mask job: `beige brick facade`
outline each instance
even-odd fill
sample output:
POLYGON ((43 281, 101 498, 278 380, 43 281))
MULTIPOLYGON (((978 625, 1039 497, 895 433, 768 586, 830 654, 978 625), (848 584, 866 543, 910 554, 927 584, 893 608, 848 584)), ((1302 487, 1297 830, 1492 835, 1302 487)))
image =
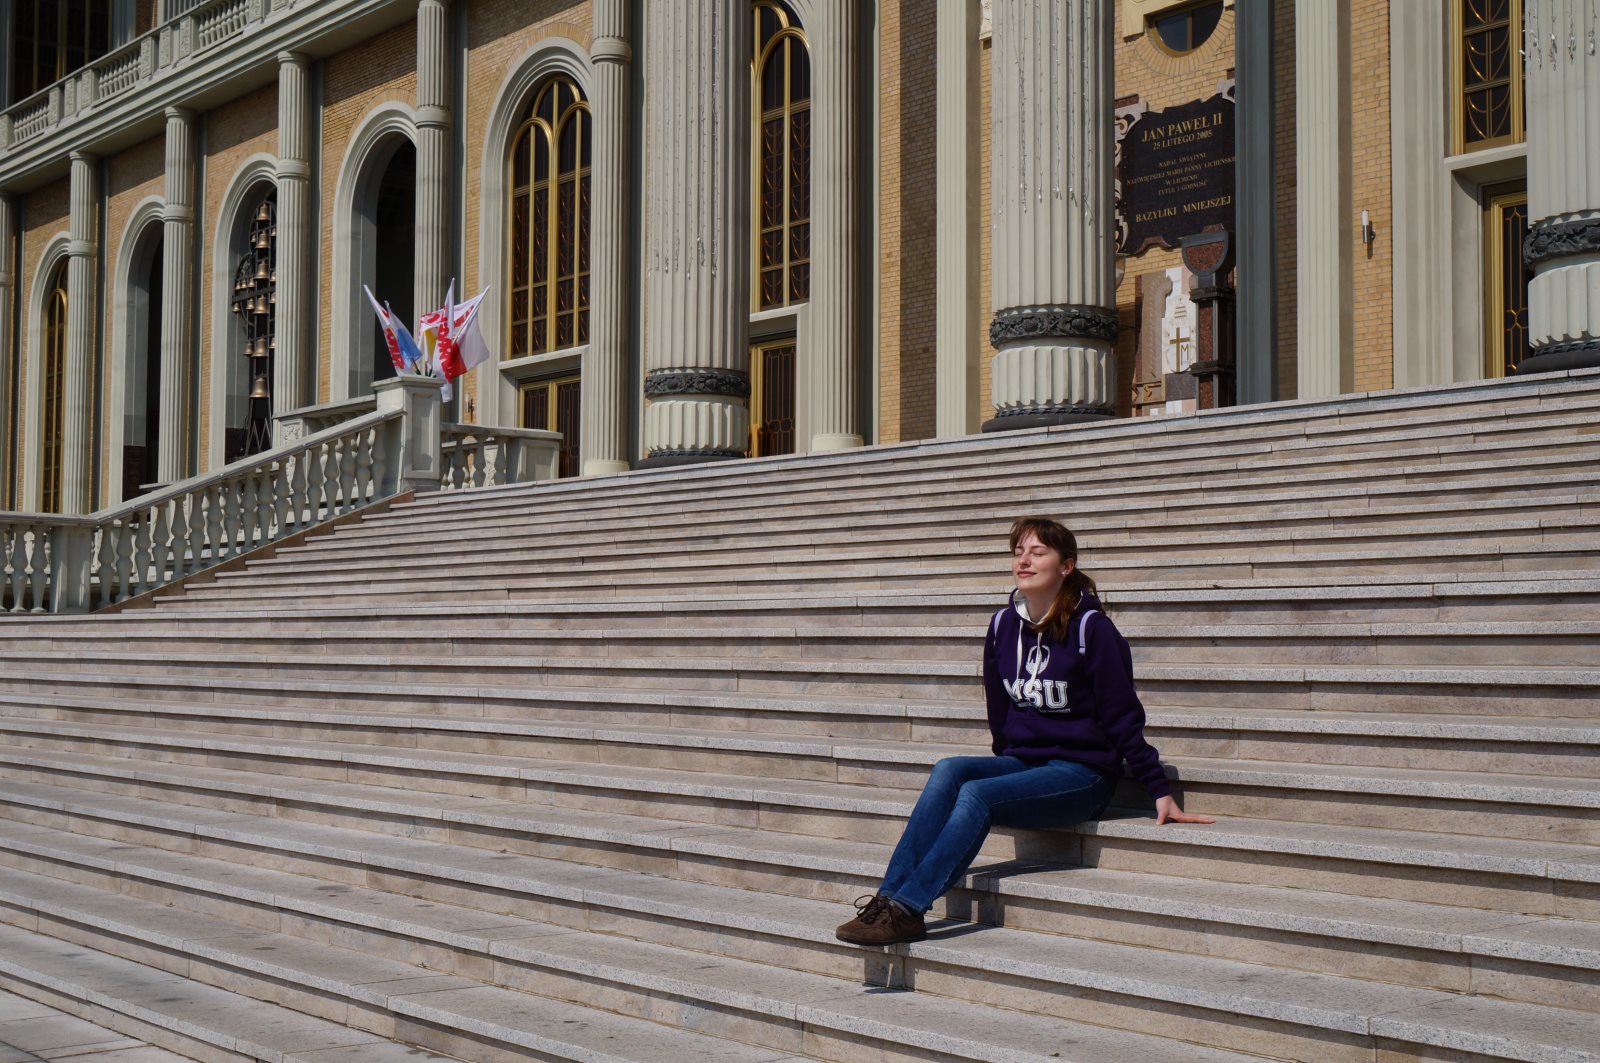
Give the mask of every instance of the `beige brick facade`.
MULTIPOLYGON (((333 267, 336 196, 341 177, 357 161, 349 158, 350 143, 359 126, 376 108, 387 103, 400 103, 413 108, 416 101, 416 29, 414 23, 399 26, 327 59, 323 65, 323 107, 321 125, 320 215, 325 238, 319 241, 319 297, 316 402, 331 400, 332 308, 336 300, 351 298, 352 292, 336 292, 333 267)), ((357 307, 357 314, 366 310, 364 302, 357 307)))
MULTIPOLYGON (((23 446, 29 446, 31 428, 29 422, 30 395, 38 386, 37 373, 32 371, 35 360, 41 356, 33 335, 40 330, 41 309, 35 296, 35 287, 44 281, 40 276, 42 258, 52 242, 59 236, 65 238, 68 232, 69 188, 65 175, 61 180, 20 198, 19 217, 22 247, 22 267, 16 282, 16 296, 21 302, 20 327, 14 341, 22 360, 18 391, 18 431, 23 446)), ((30 509, 38 503, 37 484, 24 480, 21 485, 23 506, 30 509)), ((30 454, 18 454, 19 464, 26 468, 30 454)), ((30 445, 36 451, 38 444, 35 439, 30 445)))
POLYGON ((1352 7, 1351 138, 1352 224, 1367 209, 1377 238, 1368 246, 1357 240, 1353 261, 1354 336, 1354 387, 1358 390, 1381 390, 1393 386, 1393 320, 1392 227, 1389 17, 1389 0, 1355 0, 1352 7))
POLYGON ((255 154, 275 156, 277 147, 277 89, 275 83, 209 112, 205 117, 205 181, 201 196, 203 233, 199 266, 196 272, 199 289, 198 379, 200 392, 198 438, 203 442, 199 450, 199 472, 210 468, 205 440, 209 440, 213 418, 220 415, 209 400, 209 383, 215 359, 222 357, 243 357, 239 352, 212 350, 212 328, 218 308, 213 307, 213 283, 218 269, 224 270, 231 278, 232 263, 217 263, 215 251, 219 227, 231 226, 235 219, 220 217, 224 201, 241 167, 255 154))
POLYGON ((936 214, 935 51, 936 23, 929 5, 909 0, 893 0, 882 5, 880 28, 881 109, 880 114, 880 207, 879 442, 890 442, 932 437, 935 423, 935 269, 936 214))

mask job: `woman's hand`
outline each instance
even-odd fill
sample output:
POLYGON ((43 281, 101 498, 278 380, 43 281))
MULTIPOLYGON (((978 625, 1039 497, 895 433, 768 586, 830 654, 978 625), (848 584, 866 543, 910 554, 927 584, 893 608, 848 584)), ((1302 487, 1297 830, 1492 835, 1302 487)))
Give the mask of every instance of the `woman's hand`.
POLYGON ((1213 818, 1194 814, 1185 813, 1171 796, 1166 796, 1156 800, 1155 805, 1157 816, 1157 824, 1161 825, 1168 822, 1179 823, 1208 824, 1216 823, 1213 818))

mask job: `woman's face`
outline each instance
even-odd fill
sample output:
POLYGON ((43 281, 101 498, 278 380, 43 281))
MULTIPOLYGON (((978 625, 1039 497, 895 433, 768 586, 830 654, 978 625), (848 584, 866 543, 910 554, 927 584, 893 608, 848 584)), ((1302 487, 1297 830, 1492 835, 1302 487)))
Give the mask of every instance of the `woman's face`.
POLYGON ((1012 568, 1017 588, 1027 595, 1052 596, 1058 591, 1063 581, 1074 569, 1074 560, 1063 559, 1059 553, 1040 542, 1035 533, 1027 532, 1013 551, 1012 568))

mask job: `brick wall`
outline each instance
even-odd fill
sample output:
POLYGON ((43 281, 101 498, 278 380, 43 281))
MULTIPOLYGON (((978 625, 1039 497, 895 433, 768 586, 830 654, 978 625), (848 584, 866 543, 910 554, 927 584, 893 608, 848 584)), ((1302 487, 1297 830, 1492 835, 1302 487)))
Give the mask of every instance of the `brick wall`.
POLYGON ((880 10, 881 78, 880 159, 881 203, 879 442, 890 442, 932 437, 936 414, 935 394, 936 86, 935 79, 936 21, 929 6, 909 0, 884 4, 880 10))
POLYGON ((125 233, 130 217, 140 202, 151 196, 164 197, 165 147, 163 138, 157 138, 142 143, 105 161, 109 192, 106 208, 106 229, 101 242, 105 265, 106 289, 103 293, 102 310, 107 327, 103 333, 102 422, 98 435, 102 443, 97 506, 109 505, 116 485, 111 484, 106 470, 110 468, 110 428, 113 418, 121 415, 121 411, 113 409, 111 401, 114 368, 110 362, 114 343, 111 329, 123 327, 115 312, 119 293, 113 290, 121 256, 128 247, 124 244, 125 236, 137 240, 139 233, 125 233))
MULTIPOLYGON (((37 372, 33 363, 43 355, 29 340, 39 321, 39 309, 34 303, 34 288, 39 281, 40 259, 50 241, 58 234, 65 235, 69 227, 70 190, 67 176, 63 174, 58 180, 17 199, 22 246, 21 270, 16 282, 16 296, 21 302, 21 317, 16 349, 22 361, 19 385, 18 431, 21 446, 37 449, 38 439, 30 439, 28 419, 29 394, 37 385, 37 372)), ((34 509, 38 503, 37 484, 21 483, 23 508, 34 509)), ((27 454, 19 453, 16 458, 19 466, 27 465, 27 454)))
MULTIPOLYGON (((318 343, 316 402, 331 400, 332 308, 336 300, 352 298, 355 293, 334 291, 333 265, 336 193, 342 174, 358 160, 347 159, 351 140, 362 120, 381 104, 392 102, 416 105, 416 26, 411 21, 327 58, 323 67, 323 97, 320 188, 320 218, 324 238, 320 240, 318 343)), ((355 311, 359 315, 370 314, 363 296, 355 311)), ((380 293, 381 297, 394 298, 391 293, 380 293)))
POLYGON ((1392 207, 1389 48, 1389 0, 1355 0, 1351 13, 1352 38, 1351 163, 1353 225, 1357 225, 1361 209, 1366 209, 1377 232, 1370 250, 1358 240, 1353 255, 1354 351, 1354 389, 1377 390, 1393 387, 1392 207))
POLYGON ((205 119, 206 138, 205 181, 201 194, 203 238, 198 274, 200 311, 197 344, 198 357, 199 415, 196 430, 200 441, 198 471, 208 471, 209 441, 213 418, 222 415, 221 410, 213 410, 210 389, 211 372, 215 357, 243 357, 237 351, 217 352, 212 350, 212 327, 216 310, 212 304, 214 275, 219 266, 231 275, 232 263, 216 263, 215 248, 218 231, 230 227, 235 219, 220 217, 221 205, 240 166, 254 153, 277 154, 277 88, 275 83, 208 112, 205 119))
MULTIPOLYGON (((462 289, 475 294, 487 284, 503 285, 502 278, 481 275, 482 240, 501 240, 503 233, 480 233, 482 169, 489 125, 502 85, 515 65, 541 41, 560 36, 571 39, 587 50, 592 45, 592 16, 589 4, 560 0, 501 0, 495 3, 472 3, 468 16, 468 63, 471 74, 466 87, 465 129, 461 131, 465 146, 464 187, 453 194, 465 194, 462 289)), ((491 389, 493 378, 485 371, 473 370, 461 392, 472 399, 479 419, 491 416, 494 406, 491 389)), ((491 343, 497 352, 502 346, 498 322, 491 343)), ((643 24, 633 26, 636 41, 643 37, 643 24)), ((500 165, 504 157, 498 152, 488 165, 500 165)))

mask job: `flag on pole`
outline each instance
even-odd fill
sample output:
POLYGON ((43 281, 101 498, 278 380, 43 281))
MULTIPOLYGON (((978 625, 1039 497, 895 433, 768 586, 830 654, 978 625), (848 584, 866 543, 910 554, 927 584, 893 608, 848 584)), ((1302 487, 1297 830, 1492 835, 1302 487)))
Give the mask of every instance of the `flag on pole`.
POLYGON ((389 310, 393 321, 396 338, 407 372, 415 372, 417 366, 423 359, 423 354, 416 341, 401 320, 393 314, 392 309, 386 301, 385 308, 389 310))
POLYGON ((407 361, 396 331, 396 321, 386 304, 380 305, 369 288, 363 284, 363 289, 377 316, 382 327, 385 341, 393 366, 398 373, 407 369, 407 361))
POLYGON ((446 383, 441 397, 447 401, 451 397, 453 381, 491 358, 491 352, 478 324, 478 310, 488 292, 487 288, 476 296, 459 304, 453 302, 454 288, 452 283, 445 307, 424 316, 421 326, 427 346, 433 351, 436 375, 446 383))

